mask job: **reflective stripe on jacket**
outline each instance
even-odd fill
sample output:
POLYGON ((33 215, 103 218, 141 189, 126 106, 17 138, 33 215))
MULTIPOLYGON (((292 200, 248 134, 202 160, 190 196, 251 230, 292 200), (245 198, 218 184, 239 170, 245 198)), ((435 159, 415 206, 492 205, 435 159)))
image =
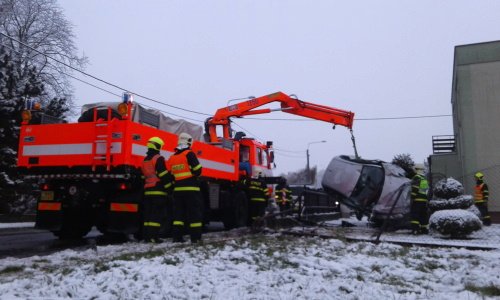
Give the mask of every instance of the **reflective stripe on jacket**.
POLYGON ((419 174, 418 174, 413 177, 412 184, 412 191, 411 195, 413 200, 415 201, 424 202, 428 201, 427 193, 429 187, 427 179, 423 176, 419 174))
POLYGON ((267 198, 268 190, 268 189, 265 183, 258 179, 250 179, 247 181, 243 181, 248 185, 249 193, 249 197, 251 201, 258 201, 265 202, 267 198))
POLYGON ((475 203, 479 203, 486 202, 488 199, 489 193, 487 187, 484 183, 482 183, 480 184, 475 186, 475 193, 474 197, 475 203))
POLYGON ((201 175, 202 167, 197 158, 194 152, 188 149, 179 150, 171 156, 168 160, 166 164, 167 168, 174 177, 175 179, 174 191, 179 192, 200 191, 199 183, 197 177, 201 175))
POLYGON ((193 177, 186 155, 190 152, 188 151, 183 151, 183 152, 171 156, 167 163, 167 169, 172 173, 175 178, 176 182, 177 181, 193 177))
POLYGON ((144 178, 145 176, 145 181, 144 188, 146 189, 150 189, 156 186, 156 185, 160 180, 156 172, 156 163, 158 159, 161 156, 159 154, 155 155, 154 155, 152 159, 143 161, 142 167, 141 167, 144 178))

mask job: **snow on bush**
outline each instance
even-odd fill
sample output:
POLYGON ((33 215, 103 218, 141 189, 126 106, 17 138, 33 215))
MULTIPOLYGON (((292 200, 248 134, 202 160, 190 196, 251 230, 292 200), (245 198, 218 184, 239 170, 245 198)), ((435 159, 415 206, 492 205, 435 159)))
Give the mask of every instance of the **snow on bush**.
POLYGON ((479 218, 481 219, 482 216, 481 213, 478 208, 474 205, 473 205, 466 209, 466 210, 474 214, 479 218))
POLYGON ((433 192, 433 193, 436 198, 449 199, 457 197, 465 192, 462 184, 456 180, 450 177, 450 178, 443 179, 437 182, 434 187, 433 192))
POLYGON ((434 213, 430 218, 430 229, 452 238, 464 238, 468 235, 477 230, 481 229, 482 223, 480 219, 473 213, 469 211, 461 209, 451 209, 449 210, 441 210, 434 213))
POLYGON ((473 205, 474 203, 473 197, 470 195, 460 195, 460 196, 449 199, 432 199, 429 203, 429 208, 431 212, 431 213, 437 211, 445 209, 467 209, 473 205))
POLYGON ((429 227, 431 232, 440 234, 451 238, 463 238, 475 231, 481 229, 482 225, 480 218, 480 214, 478 210, 474 205, 474 201, 472 195, 463 195, 464 191, 463 184, 452 178, 447 178, 437 182, 433 190, 434 198, 429 201, 429 209, 432 214, 429 221, 429 227))

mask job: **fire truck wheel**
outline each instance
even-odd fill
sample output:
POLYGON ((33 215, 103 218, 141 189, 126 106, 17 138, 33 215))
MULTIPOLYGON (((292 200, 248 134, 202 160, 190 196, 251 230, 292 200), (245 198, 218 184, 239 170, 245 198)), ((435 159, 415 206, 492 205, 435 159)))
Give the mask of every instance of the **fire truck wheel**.
POLYGON ((226 229, 229 229, 246 226, 248 217, 248 200, 246 194, 242 191, 233 191, 225 205, 224 218, 223 222, 226 229))
POLYGON ((60 231, 53 231, 53 234, 62 240, 77 239, 79 239, 83 237, 89 233, 91 229, 91 225, 79 224, 80 225, 64 223, 60 231))

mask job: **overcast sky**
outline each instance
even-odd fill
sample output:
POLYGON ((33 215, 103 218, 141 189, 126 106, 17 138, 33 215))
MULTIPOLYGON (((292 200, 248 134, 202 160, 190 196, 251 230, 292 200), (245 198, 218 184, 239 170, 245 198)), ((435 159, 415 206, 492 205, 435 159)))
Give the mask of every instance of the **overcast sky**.
MULTIPOLYGON (((230 99, 264 95, 279 91, 296 95, 302 100, 355 112, 354 132, 359 154, 364 158, 390 161, 396 154, 409 153, 417 163, 422 163, 432 152, 432 136, 453 134, 451 117, 390 120, 365 120, 361 119, 438 115, 451 115, 451 92, 454 46, 500 39, 500 1, 311 1, 107 1, 87 0, 83 1, 59 1, 68 19, 73 24, 78 48, 91 60, 86 72, 138 93, 172 105, 209 114, 226 105, 230 99)), ((311 165, 323 170, 333 156, 354 153, 348 129, 339 126, 333 131, 330 124, 318 121, 238 120, 234 122, 251 136, 266 141, 275 141, 277 174, 304 168, 306 164, 306 150, 309 146, 311 165)), ((77 105, 91 102, 117 100, 117 97, 75 80, 75 96, 77 105)), ((174 114, 202 122, 206 116, 167 107, 136 97, 137 101, 174 114)), ((253 118, 298 119, 292 115, 278 112, 253 118)), ((117 94, 121 91, 80 75, 76 76, 117 94)))

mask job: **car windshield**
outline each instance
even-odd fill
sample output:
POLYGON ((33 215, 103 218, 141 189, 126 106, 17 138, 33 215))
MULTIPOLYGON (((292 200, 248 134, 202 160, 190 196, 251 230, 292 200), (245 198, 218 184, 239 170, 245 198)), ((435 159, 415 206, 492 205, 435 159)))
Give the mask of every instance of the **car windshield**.
POLYGON ((355 187, 351 195, 351 199, 356 203, 358 207, 364 209, 369 207, 373 205, 377 200, 381 192, 383 185, 384 177, 384 173, 382 168, 378 166, 364 166, 361 172, 361 174, 355 187))

